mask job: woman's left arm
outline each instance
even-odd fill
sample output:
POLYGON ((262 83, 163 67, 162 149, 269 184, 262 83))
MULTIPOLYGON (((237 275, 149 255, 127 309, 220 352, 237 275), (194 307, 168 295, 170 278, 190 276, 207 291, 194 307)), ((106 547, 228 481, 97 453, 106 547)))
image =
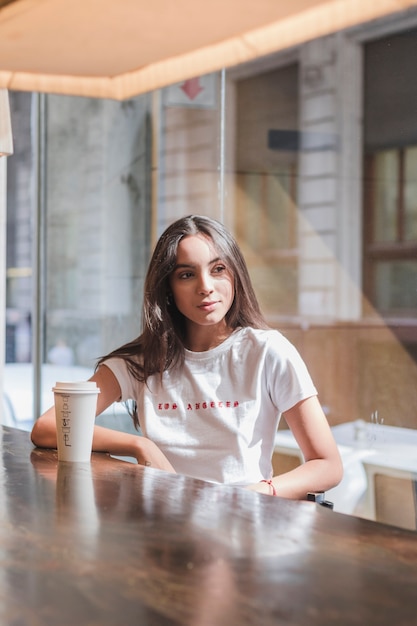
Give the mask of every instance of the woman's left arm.
POLYGON ((325 491, 335 486, 341 481, 343 474, 343 466, 337 446, 326 418, 317 397, 313 396, 298 403, 285 413, 285 419, 295 438, 304 457, 305 463, 290 471, 272 478, 272 485, 265 482, 250 485, 248 488, 259 492, 272 494, 274 488, 277 496, 293 499, 306 499, 307 493, 325 491))

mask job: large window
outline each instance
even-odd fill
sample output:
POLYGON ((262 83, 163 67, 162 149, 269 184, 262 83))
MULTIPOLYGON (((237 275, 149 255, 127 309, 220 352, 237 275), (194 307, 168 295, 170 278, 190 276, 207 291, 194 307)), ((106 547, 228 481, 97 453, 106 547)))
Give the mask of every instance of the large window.
MULTIPOLYGON (((15 153, 8 163, 6 346, 6 363, 4 369, 5 402, 8 424, 30 429, 36 404, 42 412, 53 402, 52 387, 56 380, 83 380, 91 376, 98 358, 140 333, 143 282, 151 243, 150 197, 151 175, 149 108, 151 100, 149 95, 121 103, 77 97, 11 93, 11 103, 15 153)), ((131 421, 122 405, 117 404, 98 421, 131 430, 131 421)))

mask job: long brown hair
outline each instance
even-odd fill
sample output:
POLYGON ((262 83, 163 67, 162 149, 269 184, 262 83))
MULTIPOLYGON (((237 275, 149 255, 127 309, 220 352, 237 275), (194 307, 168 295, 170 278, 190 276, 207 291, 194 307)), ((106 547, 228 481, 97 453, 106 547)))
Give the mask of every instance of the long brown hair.
POLYGON ((178 245, 183 238, 192 235, 202 234, 210 238, 214 246, 234 277, 234 300, 226 316, 226 322, 231 329, 250 326, 256 328, 268 328, 260 310, 244 258, 234 238, 220 222, 208 217, 191 215, 177 220, 167 228, 158 240, 149 265, 145 281, 142 317, 142 333, 135 339, 101 358, 97 363, 97 367, 110 358, 117 357, 124 359, 131 374, 138 380, 145 383, 150 376, 181 365, 184 359, 184 346, 186 326, 184 316, 180 313, 171 297, 169 280, 176 263, 178 245))

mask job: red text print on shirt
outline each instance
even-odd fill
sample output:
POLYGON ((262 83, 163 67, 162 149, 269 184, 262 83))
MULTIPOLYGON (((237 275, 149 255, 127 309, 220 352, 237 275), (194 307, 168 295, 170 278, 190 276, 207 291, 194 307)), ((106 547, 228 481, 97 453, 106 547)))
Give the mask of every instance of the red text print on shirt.
MULTIPOLYGON (((239 406, 239 401, 218 401, 207 401, 191 403, 187 403, 185 404, 187 411, 194 411, 202 409, 232 408, 235 408, 239 406)), ((158 411, 166 411, 173 410, 175 411, 178 407, 178 403, 166 403, 160 402, 157 406, 158 411)))

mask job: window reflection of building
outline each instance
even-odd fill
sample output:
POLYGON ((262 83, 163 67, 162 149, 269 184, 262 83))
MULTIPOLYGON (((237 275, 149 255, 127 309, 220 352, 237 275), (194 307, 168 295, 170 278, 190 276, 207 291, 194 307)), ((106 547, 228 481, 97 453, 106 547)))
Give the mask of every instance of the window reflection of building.
POLYGON ((297 315, 298 270, 297 215, 297 148, 287 139, 298 132, 298 67, 296 63, 237 81, 236 92, 236 233, 246 257, 262 308, 270 318, 280 315, 297 315))

